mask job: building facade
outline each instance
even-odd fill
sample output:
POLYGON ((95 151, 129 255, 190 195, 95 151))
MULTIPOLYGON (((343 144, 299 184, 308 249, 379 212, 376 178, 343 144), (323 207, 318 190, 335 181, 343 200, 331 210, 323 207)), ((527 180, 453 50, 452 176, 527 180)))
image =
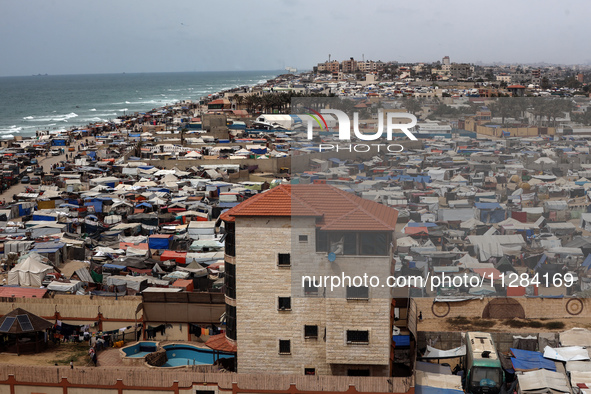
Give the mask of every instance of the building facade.
POLYGON ((238 373, 260 373, 269 371, 286 374, 309 375, 389 376, 391 367, 393 313, 390 292, 368 286, 344 285, 335 289, 302 280, 303 275, 324 275, 340 267, 344 275, 352 276, 367 273, 385 278, 391 273, 393 234, 397 217, 396 210, 326 185, 283 185, 251 198, 227 212, 221 217, 227 223, 226 258, 227 338, 237 344, 238 373))

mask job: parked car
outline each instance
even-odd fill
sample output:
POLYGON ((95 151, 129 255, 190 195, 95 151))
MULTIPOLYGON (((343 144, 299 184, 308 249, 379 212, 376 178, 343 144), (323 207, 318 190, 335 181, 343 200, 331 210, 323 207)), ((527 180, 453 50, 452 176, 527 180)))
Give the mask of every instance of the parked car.
POLYGON ((61 152, 60 150, 56 150, 52 149, 50 152, 52 156, 58 156, 62 153, 61 152))
POLYGON ((32 185, 40 185, 41 183, 41 178, 39 177, 32 177, 30 183, 32 185))
POLYGON ((34 175, 36 175, 43 176, 44 172, 43 167, 36 167, 34 171, 34 175))
POLYGON ((21 178, 21 182, 22 184, 26 184, 30 183, 30 179, 29 176, 24 176, 21 178))
POLYGON ((26 172, 29 173, 33 172, 34 170, 32 166, 28 166, 27 168, 26 166, 26 172))

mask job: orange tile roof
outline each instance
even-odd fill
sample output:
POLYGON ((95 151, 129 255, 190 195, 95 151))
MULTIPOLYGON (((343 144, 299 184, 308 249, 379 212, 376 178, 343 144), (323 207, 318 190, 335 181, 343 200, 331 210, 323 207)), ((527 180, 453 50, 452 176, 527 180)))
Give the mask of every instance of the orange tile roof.
POLYGON ((368 200, 359 197, 332 186, 323 184, 312 184, 310 185, 282 185, 250 198, 244 202, 225 212, 221 217, 224 221, 232 221, 237 217, 272 217, 309 216, 317 218, 317 226, 324 230, 339 231, 355 230, 368 231, 394 231, 399 211, 384 205, 368 200))
POLYGON ((227 339, 225 333, 220 334, 211 336, 204 344, 214 350, 233 353, 237 353, 237 347, 236 343, 234 343, 227 339))
POLYGON ((24 287, 14 287, 0 286, 0 297, 30 298, 44 298, 46 293, 47 293, 47 289, 32 288, 24 287))

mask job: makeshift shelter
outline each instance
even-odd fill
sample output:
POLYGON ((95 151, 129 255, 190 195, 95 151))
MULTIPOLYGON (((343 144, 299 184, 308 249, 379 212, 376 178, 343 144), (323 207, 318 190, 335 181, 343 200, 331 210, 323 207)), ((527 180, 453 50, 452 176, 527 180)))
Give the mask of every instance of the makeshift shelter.
POLYGON ((42 257, 36 253, 30 253, 27 257, 15 266, 8 274, 8 284, 11 285, 35 287, 41 287, 44 277, 49 273, 54 272, 54 268, 46 264, 42 263, 42 257))
POLYGON ((522 375, 518 375, 519 389, 521 393, 551 393, 560 392, 569 393, 571 392, 565 375, 563 373, 550 371, 543 369, 539 369, 541 370, 525 372, 522 375))
POLYGON ((17 308, 0 318, 0 335, 6 335, 7 340, 0 342, 0 352, 5 352, 21 354, 24 353, 36 353, 46 348, 48 335, 45 335, 45 331, 53 327, 52 323, 40 317, 20 308, 17 308))
POLYGON ((538 352, 511 348, 513 356, 511 360, 513 367, 516 371, 524 371, 540 369, 544 369, 552 371, 556 371, 556 366, 554 362, 545 358, 542 353, 538 352))

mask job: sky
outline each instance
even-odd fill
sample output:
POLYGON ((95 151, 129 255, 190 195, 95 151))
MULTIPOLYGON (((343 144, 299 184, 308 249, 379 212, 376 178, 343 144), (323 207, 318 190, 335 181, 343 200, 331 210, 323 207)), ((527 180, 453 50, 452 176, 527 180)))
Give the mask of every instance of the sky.
POLYGON ((278 70, 289 66, 304 70, 329 59, 343 60, 352 57, 356 59, 408 62, 433 62, 450 55, 451 62, 591 64, 591 25, 588 21, 591 5, 587 0, 524 0, 466 1, 462 0, 410 1, 384 0, 365 1, 351 0, 227 0, 219 1, 185 0, 163 1, 143 0, 28 0, 24 1, 3 1, 0 16, 0 76, 44 74, 75 74, 236 70, 278 70))

